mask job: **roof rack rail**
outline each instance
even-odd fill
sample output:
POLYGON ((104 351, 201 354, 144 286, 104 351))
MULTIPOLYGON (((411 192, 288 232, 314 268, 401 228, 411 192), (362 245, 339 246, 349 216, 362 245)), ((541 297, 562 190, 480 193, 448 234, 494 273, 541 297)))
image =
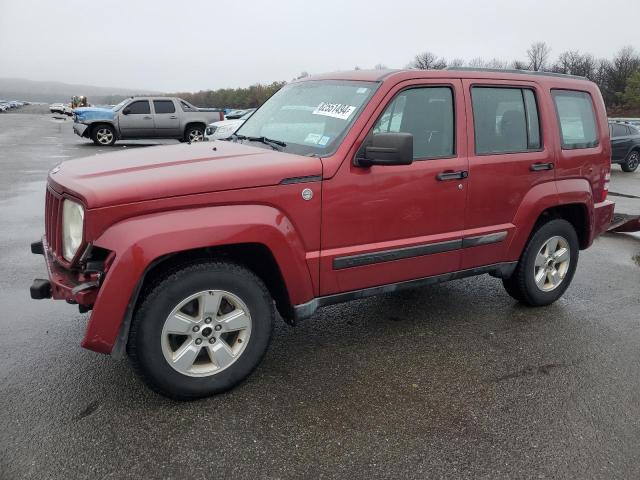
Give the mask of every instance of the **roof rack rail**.
POLYGON ((505 73, 524 74, 531 75, 548 76, 566 78, 572 78, 577 79, 588 80, 586 77, 582 76, 559 73, 542 71, 534 71, 515 69, 484 68, 466 67, 446 67, 445 70, 458 71, 471 71, 486 72, 505 73))

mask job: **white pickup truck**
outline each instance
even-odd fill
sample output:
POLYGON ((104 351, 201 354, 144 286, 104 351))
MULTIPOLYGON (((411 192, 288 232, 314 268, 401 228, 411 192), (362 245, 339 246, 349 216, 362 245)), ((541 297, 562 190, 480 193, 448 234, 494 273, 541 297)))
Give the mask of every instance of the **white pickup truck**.
POLYGON ((113 145, 118 139, 153 139, 157 138, 172 139, 189 142, 203 141, 206 126, 210 123, 224 119, 224 112, 220 109, 197 108, 180 98, 162 97, 131 97, 111 108, 95 107, 85 107, 77 108, 73 111, 74 121, 73 129, 76 134, 82 137, 91 139, 98 145, 106 146, 113 145))

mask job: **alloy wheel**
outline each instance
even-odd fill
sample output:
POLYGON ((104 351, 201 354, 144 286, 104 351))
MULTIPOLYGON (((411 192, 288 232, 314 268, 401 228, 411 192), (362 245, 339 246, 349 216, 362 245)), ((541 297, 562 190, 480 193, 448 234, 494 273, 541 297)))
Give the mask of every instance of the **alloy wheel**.
POLYGON ((189 142, 198 142, 203 140, 204 136, 202 131, 197 129, 195 129, 190 131, 188 136, 189 140, 189 142))
POLYGON ((548 292, 554 290, 562 283, 569 270, 570 260, 571 255, 569 243, 564 237, 558 236, 553 236, 544 243, 536 256, 534 267, 534 277, 536 284, 541 291, 548 292))
POLYGON ((104 128, 100 128, 96 133, 96 137, 99 143, 104 145, 108 145, 113 141, 114 135, 113 137, 113 133, 110 129, 104 128))
POLYGON ((184 375, 199 377, 214 375, 227 368, 240 358, 250 338, 252 321, 248 308, 240 298, 229 292, 221 290, 207 290, 192 295, 183 300, 174 308, 165 321, 161 336, 162 349, 165 359, 173 369, 184 375))

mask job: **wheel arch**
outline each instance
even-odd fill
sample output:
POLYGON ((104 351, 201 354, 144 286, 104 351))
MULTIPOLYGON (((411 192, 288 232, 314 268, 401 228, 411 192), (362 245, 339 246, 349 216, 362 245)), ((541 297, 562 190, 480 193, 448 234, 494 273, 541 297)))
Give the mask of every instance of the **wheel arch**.
POLYGON ((131 322, 136 311, 159 281, 174 272, 192 265, 214 260, 228 261, 245 267, 257 275, 263 282, 274 300, 277 309, 282 318, 288 323, 292 323, 294 319, 294 312, 287 288, 278 264, 270 250, 264 244, 256 243, 244 243, 201 248, 171 253, 158 258, 149 265, 139 280, 132 294, 115 343, 111 351, 111 355, 117 358, 122 358, 125 354, 127 347, 131 322))
POLYGON ((555 189, 549 188, 551 184, 542 184, 530 190, 521 204, 513 222, 516 227, 516 233, 509 246, 508 254, 510 260, 518 260, 526 244, 536 230, 540 225, 553 218, 564 218, 573 225, 578 235, 581 249, 589 248, 593 240, 594 218, 593 197, 590 184, 585 178, 554 181, 555 189))
POLYGON ((187 132, 190 127, 197 126, 201 126, 203 129, 203 134, 207 127, 206 123, 200 120, 192 120, 185 124, 183 131, 183 136, 187 132))
POLYGON ((542 212, 538 218, 532 230, 530 236, 542 225, 553 219, 563 219, 569 222, 573 227, 578 237, 580 248, 585 250, 589 245, 589 241, 590 225, 588 209, 586 205, 582 203, 569 203, 555 206, 547 209, 542 212))

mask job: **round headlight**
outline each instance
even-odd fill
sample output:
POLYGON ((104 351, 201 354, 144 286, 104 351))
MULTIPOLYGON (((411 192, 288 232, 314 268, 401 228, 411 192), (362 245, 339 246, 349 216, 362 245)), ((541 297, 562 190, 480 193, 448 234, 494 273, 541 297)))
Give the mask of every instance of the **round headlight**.
POLYGON ((80 204, 70 200, 65 199, 63 203, 62 228, 62 238, 63 256, 67 261, 71 261, 75 256, 82 242, 83 238, 84 209, 80 204))

